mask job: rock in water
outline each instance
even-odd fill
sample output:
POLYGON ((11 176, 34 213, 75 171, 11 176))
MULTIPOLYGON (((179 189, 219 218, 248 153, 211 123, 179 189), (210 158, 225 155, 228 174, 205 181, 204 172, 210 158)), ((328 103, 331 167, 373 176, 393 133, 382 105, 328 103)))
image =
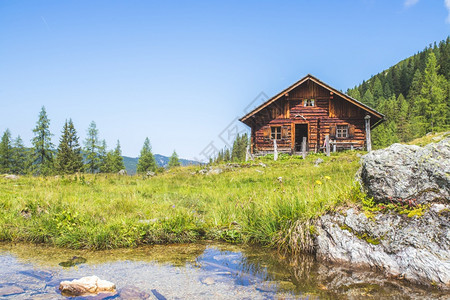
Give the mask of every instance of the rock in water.
POLYGON ((448 137, 438 143, 431 143, 424 147, 410 145, 394 144, 388 148, 370 152, 362 157, 362 166, 360 171, 361 183, 368 195, 374 198, 376 202, 412 202, 415 204, 420 204, 432 202, 437 202, 450 203, 450 138, 448 137))
POLYGON ((82 257, 75 256, 70 259, 66 261, 59 263, 60 266, 66 267, 70 267, 85 263, 86 263, 87 260, 86 259, 82 257))
POLYGON ((80 279, 71 281, 64 281, 60 283, 59 288, 63 296, 79 296, 92 294, 105 293, 115 293, 116 287, 114 283, 104 280, 99 279, 97 276, 90 276, 88 277, 84 277, 80 279))

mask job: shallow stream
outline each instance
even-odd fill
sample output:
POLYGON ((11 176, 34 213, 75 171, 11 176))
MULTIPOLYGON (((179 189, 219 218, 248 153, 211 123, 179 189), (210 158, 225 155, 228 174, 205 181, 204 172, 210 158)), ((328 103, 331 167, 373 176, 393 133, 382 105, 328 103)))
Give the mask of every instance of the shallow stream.
POLYGON ((117 287, 117 295, 101 294, 94 297, 78 297, 73 299, 234 299, 422 299, 448 299, 444 292, 385 278, 381 273, 369 270, 359 270, 331 264, 318 263, 310 256, 297 257, 296 259, 282 257, 276 252, 261 247, 239 246, 213 243, 154 246, 104 251, 94 251, 73 250, 27 245, 0 244, 0 299, 67 299, 58 292, 59 282, 94 275, 115 283, 117 287))

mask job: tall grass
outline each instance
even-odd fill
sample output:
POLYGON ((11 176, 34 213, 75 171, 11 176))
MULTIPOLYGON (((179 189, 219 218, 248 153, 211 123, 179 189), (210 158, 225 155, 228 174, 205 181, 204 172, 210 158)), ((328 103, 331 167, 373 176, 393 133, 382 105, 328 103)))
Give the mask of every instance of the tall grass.
POLYGON ((224 172, 214 175, 202 175, 197 172, 201 167, 186 167, 173 169, 153 178, 119 176, 114 174, 78 175, 55 177, 22 177, 16 181, 0 177, 0 241, 21 241, 50 244, 63 247, 101 249, 134 246, 144 244, 190 242, 202 239, 217 239, 233 242, 252 242, 270 245, 285 244, 295 222, 305 222, 339 206, 348 201, 346 195, 351 188, 358 165, 357 152, 352 151, 332 155, 328 157, 321 155, 309 155, 305 161, 297 157, 281 156, 277 163, 267 158, 237 165, 218 165, 224 172), (313 165, 318 156, 325 161, 317 167, 313 165))

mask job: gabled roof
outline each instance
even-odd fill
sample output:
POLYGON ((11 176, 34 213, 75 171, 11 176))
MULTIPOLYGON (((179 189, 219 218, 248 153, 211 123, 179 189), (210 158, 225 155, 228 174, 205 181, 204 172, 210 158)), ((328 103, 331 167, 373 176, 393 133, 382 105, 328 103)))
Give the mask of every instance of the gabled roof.
POLYGON ((346 94, 339 91, 318 79, 312 75, 310 73, 289 87, 285 89, 276 95, 257 107, 255 109, 238 120, 245 123, 249 118, 263 109, 279 99, 284 95, 289 92, 301 85, 307 81, 310 80, 339 96, 351 103, 359 107, 375 117, 379 118, 379 121, 371 126, 372 128, 376 126, 380 121, 384 119, 384 115, 346 94))

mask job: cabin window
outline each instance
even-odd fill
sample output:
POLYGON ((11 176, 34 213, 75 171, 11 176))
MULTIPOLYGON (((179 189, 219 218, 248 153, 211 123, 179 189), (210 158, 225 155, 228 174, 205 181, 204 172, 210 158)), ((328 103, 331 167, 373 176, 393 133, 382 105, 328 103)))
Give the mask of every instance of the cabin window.
POLYGON ((336 132, 336 137, 339 138, 346 138, 350 135, 348 135, 349 131, 348 129, 348 125, 337 125, 336 132))
POLYGON ((271 127, 271 139, 275 139, 277 140, 281 139, 281 127, 279 126, 275 127, 271 127))
POLYGON ((304 102, 304 106, 315 106, 315 100, 313 99, 305 99, 304 102))

